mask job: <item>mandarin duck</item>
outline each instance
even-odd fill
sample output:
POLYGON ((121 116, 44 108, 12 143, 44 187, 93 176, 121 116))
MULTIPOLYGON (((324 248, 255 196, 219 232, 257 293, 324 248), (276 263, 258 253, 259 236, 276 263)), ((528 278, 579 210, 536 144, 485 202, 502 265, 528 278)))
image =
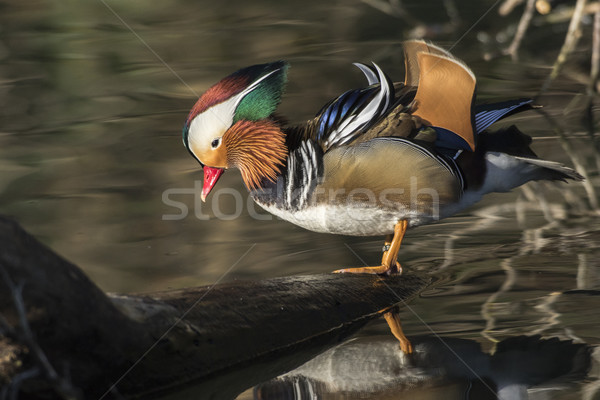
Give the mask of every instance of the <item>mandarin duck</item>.
MULTIPOLYGON (((329 102, 311 119, 297 126, 288 126, 274 114, 284 89, 288 64, 281 61, 241 68, 208 89, 193 106, 183 128, 183 142, 188 151, 203 166, 204 180, 201 196, 204 201, 226 169, 238 168, 250 195, 257 204, 274 215, 309 230, 342 235, 366 236, 387 235, 380 266, 342 269, 334 272, 384 274, 401 273, 397 257, 401 241, 407 229, 448 217, 477 202, 486 193, 508 191, 531 180, 582 180, 577 172, 556 162, 539 159, 529 147, 532 139, 513 126, 495 131, 487 130, 493 123, 514 113, 533 108, 532 99, 521 99, 481 105, 474 104, 476 79, 472 71, 462 62, 443 49, 421 41, 404 42, 405 78, 403 83, 393 83, 378 65, 355 64, 366 77, 367 85, 344 93, 329 102)), ((384 316, 404 353, 411 353, 412 347, 402 332, 398 313, 386 312, 384 316)))

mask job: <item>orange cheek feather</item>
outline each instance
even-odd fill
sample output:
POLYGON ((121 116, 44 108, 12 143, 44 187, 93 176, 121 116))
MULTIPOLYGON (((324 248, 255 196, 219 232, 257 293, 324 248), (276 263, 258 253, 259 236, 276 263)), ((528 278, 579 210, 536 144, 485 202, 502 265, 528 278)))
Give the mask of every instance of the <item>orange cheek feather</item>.
POLYGON ((250 190, 260 187, 262 180, 266 178, 271 181, 275 181, 282 165, 283 166, 288 153, 285 141, 285 136, 280 127, 275 121, 268 120, 255 121, 241 120, 235 123, 223 136, 223 142, 226 146, 228 165, 239 168, 245 184, 250 190))
POLYGON ((215 150, 201 151, 197 150, 192 143, 191 149, 197 157, 204 165, 217 168, 228 168, 229 166, 227 162, 227 153, 223 144, 215 150))

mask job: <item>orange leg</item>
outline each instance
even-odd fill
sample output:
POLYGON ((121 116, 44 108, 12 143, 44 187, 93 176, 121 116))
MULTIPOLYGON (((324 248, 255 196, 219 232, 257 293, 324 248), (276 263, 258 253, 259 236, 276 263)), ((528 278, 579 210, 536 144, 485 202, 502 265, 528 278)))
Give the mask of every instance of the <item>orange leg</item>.
POLYGON ((411 343, 408 338, 404 335, 402 328, 398 312, 395 310, 385 312, 384 317, 389 326, 392 333, 396 338, 399 341, 401 350, 405 354, 410 354, 414 351, 411 343))
POLYGON ((380 266, 367 267, 351 268, 337 270, 333 273, 358 273, 381 274, 389 275, 395 273, 401 273, 402 270, 400 265, 397 261, 397 257, 400 247, 400 245, 406 231, 408 223, 404 219, 395 225, 393 235, 388 235, 385 244, 386 249, 383 254, 382 261, 380 266))

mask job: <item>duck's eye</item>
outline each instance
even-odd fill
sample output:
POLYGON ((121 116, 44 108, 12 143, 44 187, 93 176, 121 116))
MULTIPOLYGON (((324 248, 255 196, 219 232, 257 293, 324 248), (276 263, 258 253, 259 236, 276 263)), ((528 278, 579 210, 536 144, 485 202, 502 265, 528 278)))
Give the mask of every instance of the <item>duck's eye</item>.
POLYGON ((219 139, 214 139, 211 143, 211 145, 212 149, 216 149, 220 144, 221 140, 221 138, 217 138, 219 139))

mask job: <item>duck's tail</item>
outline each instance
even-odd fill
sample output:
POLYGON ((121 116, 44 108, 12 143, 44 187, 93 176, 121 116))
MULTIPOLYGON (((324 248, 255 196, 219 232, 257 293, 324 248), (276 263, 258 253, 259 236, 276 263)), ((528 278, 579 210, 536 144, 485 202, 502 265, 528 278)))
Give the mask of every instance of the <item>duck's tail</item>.
POLYGON ((580 181, 584 179, 578 172, 560 163, 541 159, 529 148, 532 138, 518 130, 515 126, 511 127, 494 132, 485 132, 479 135, 480 143, 478 150, 485 158, 487 171, 485 181, 486 191, 506 191, 532 180, 555 180, 564 181, 571 180, 580 181))
POLYGON ((558 162, 550 161, 537 158, 519 157, 514 158, 518 160, 536 167, 536 177, 531 180, 557 180, 565 182, 569 180, 581 181, 585 179, 583 176, 573 169, 566 166, 558 162))

